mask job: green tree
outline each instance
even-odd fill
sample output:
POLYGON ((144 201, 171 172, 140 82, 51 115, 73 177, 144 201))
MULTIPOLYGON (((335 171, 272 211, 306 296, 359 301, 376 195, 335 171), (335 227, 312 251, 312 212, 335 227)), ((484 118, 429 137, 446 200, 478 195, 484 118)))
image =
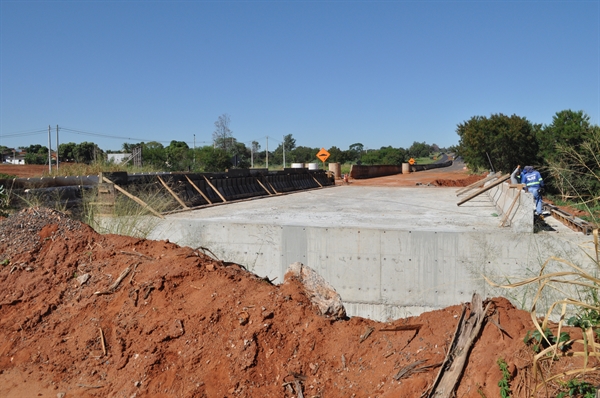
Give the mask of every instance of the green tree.
POLYGON ((25 149, 27 153, 38 154, 48 154, 48 148, 39 144, 34 144, 36 145, 31 145, 26 148, 25 149))
POLYGON ((273 156, 270 155, 270 161, 274 164, 283 164, 283 159, 284 155, 283 151, 285 150, 285 159, 288 166, 292 161, 292 153, 296 146, 296 140, 292 137, 292 133, 284 136, 284 141, 277 146, 273 152, 273 156))
POLYGON ((538 133, 538 138, 541 158, 546 161, 557 161, 557 145, 559 145, 577 150, 583 142, 587 140, 592 128, 589 122, 590 117, 582 111, 563 110, 554 114, 552 124, 543 127, 538 133))
POLYGON ((232 156, 231 162, 234 167, 241 168, 249 168, 250 164, 251 156, 250 149, 245 146, 245 144, 234 141, 234 145, 230 152, 232 156))
POLYGON ((73 151, 74 158, 77 162, 89 164, 95 161, 103 159, 104 152, 94 143, 90 142, 83 142, 76 145, 73 151))
POLYGON ((389 165, 400 165, 408 160, 407 151, 402 148, 394 148, 391 146, 386 147, 382 147, 379 151, 380 164, 389 165))
POLYGON ((31 145, 25 148, 26 154, 24 159, 26 164, 48 164, 48 148, 39 144, 34 144, 36 145, 31 145))
POLYGON ((166 156, 167 160, 167 164, 170 170, 177 171, 185 171, 190 169, 192 162, 192 158, 188 144, 184 141, 180 141, 172 140, 169 145, 165 149, 166 156))
MULTIPOLYGON (((142 160, 143 164, 147 164, 159 168, 165 168, 167 160, 167 154, 163 144, 156 141, 152 141, 147 143, 142 142, 140 145, 142 146, 142 160)), ((133 149, 136 145, 129 148, 129 153, 133 153, 133 149)), ((124 149, 126 148, 124 145, 124 149)))
POLYGON ((197 161, 202 171, 209 172, 220 172, 224 171, 232 166, 230 153, 220 148, 215 148, 211 146, 199 147, 197 151, 197 161))
POLYGON ((357 143, 350 145, 348 150, 347 157, 349 161, 354 162, 360 160, 364 150, 364 145, 361 143, 357 143))
POLYGON ((48 164, 48 156, 46 155, 41 154, 37 153, 32 153, 28 152, 29 153, 26 153, 24 160, 26 165, 27 164, 48 164))
POLYGON ((380 155, 380 151, 378 150, 373 149, 373 150, 364 151, 366 152, 361 156, 360 161, 362 164, 369 165, 377 165, 382 163, 380 155))
POLYGON ((430 154, 432 150, 431 146, 427 144, 424 142, 420 143, 415 141, 408 150, 408 155, 409 157, 418 158, 428 157, 430 154))
POLYGON ((62 162, 74 161, 75 159, 75 149, 77 145, 73 142, 68 142, 70 143, 65 143, 59 144, 58 150, 59 160, 62 162))
POLYGON ((330 158, 329 156, 328 162, 335 162, 344 163, 348 162, 347 151, 343 151, 339 148, 335 146, 333 146, 327 150, 330 154, 330 158))
POLYGON ((561 195, 565 199, 573 200, 589 208, 597 206, 600 202, 600 156, 600 126, 591 126, 586 134, 586 140, 575 146, 560 143, 556 145, 554 156, 548 162, 548 171, 552 177, 551 181, 553 186, 561 195))
POLYGON ((132 153, 134 148, 141 144, 143 144, 143 142, 139 144, 137 143, 130 143, 126 142, 122 144, 122 152, 127 153, 132 153))
POLYGON ((490 159, 494 169, 509 172, 517 165, 537 164, 538 148, 537 133, 542 126, 534 125, 525 118, 516 115, 508 116, 501 114, 493 114, 489 118, 482 116, 474 116, 470 120, 457 125, 456 131, 460 138, 459 143, 459 150, 460 154, 473 170, 488 169, 490 159))
POLYGON ((319 152, 320 148, 312 148, 304 146, 297 146, 291 153, 290 162, 303 163, 314 163, 319 161, 316 155, 319 152))

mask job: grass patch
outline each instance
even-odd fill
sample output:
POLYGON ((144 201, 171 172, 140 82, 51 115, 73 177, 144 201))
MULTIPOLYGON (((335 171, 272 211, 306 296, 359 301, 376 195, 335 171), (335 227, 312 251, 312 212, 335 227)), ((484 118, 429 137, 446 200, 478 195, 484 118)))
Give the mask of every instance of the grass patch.
MULTIPOLYGON (((115 234, 143 238, 147 238, 160 221, 151 211, 124 195, 120 194, 116 196, 115 203, 110 212, 101 212, 97 204, 97 192, 93 191, 84 196, 83 209, 80 219, 101 234, 115 234)), ((160 213, 175 209, 179 206, 174 198, 153 184, 128 187, 128 192, 142 200, 150 207, 160 213)))
POLYGON ((148 166, 137 167, 129 164, 121 165, 99 161, 90 164, 80 163, 61 163, 57 171, 55 167, 50 174, 47 170, 42 175, 46 177, 51 176, 75 176, 96 175, 102 172, 123 172, 125 171, 129 173, 154 172, 164 171, 166 170, 154 167, 150 165, 148 166))

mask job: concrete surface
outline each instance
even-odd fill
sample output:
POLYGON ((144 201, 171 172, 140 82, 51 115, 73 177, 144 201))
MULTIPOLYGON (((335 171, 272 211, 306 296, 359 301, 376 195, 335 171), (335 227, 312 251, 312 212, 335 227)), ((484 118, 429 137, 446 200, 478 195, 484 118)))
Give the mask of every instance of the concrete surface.
POLYGON ((457 188, 441 188, 435 187, 405 188, 339 186, 254 200, 170 215, 157 226, 150 239, 166 239, 184 246, 209 248, 220 259, 244 265, 251 271, 281 283, 287 266, 298 261, 310 266, 334 286, 341 295, 349 315, 381 320, 403 317, 468 301, 475 290, 484 296, 505 295, 518 305, 528 307, 525 288, 512 291, 490 287, 483 279, 483 274, 503 284, 538 274, 541 265, 551 255, 568 258, 575 262, 586 261, 578 245, 590 239, 550 220, 556 231, 537 233, 515 231, 508 227, 499 227, 501 218, 489 196, 484 194, 458 207, 457 188))

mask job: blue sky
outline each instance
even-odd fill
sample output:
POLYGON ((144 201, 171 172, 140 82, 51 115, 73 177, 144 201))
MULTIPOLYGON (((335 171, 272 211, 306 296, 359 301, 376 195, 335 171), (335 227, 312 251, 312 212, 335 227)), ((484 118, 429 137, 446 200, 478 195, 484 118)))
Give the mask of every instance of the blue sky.
POLYGON ((106 1, 0 1, 0 145, 12 147, 48 143, 47 130, 51 124, 54 148, 56 124, 60 127, 60 142, 94 141, 103 149, 120 149, 124 142, 179 140, 200 146, 211 144, 215 121, 222 114, 230 114, 233 136, 240 142, 258 141, 264 150, 268 136, 271 151, 290 133, 303 146, 347 149, 356 142, 368 148, 408 147, 415 141, 446 146, 457 144, 456 125, 476 115, 515 114, 536 123, 550 124, 555 113, 565 109, 586 111, 593 124, 600 124, 600 1, 106 1))

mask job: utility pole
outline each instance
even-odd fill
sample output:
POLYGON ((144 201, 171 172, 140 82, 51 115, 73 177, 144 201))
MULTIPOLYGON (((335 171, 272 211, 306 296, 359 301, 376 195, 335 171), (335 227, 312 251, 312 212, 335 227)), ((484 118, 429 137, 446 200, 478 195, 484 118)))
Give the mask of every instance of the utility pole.
POLYGON ((268 147, 268 135, 266 138, 266 167, 268 171, 268 163, 269 157, 268 159, 269 154, 268 147))
POLYGON ((195 149, 196 147, 195 134, 192 136, 194 137, 193 146, 193 162, 195 166, 196 160, 196 156, 195 149))
POLYGON ((49 124, 48 131, 48 155, 49 167, 49 171, 50 175, 52 173, 51 154, 51 127, 49 124))
POLYGON ((285 169, 286 162, 285 159, 285 134, 283 137, 282 147, 283 157, 283 169, 285 169))
POLYGON ((253 148, 254 146, 252 142, 251 145, 251 168, 254 168, 253 161, 253 148))
POLYGON ((57 145, 56 154, 56 170, 58 173, 59 167, 59 152, 58 154, 59 146, 59 127, 57 124, 56 129, 56 147, 57 145))

